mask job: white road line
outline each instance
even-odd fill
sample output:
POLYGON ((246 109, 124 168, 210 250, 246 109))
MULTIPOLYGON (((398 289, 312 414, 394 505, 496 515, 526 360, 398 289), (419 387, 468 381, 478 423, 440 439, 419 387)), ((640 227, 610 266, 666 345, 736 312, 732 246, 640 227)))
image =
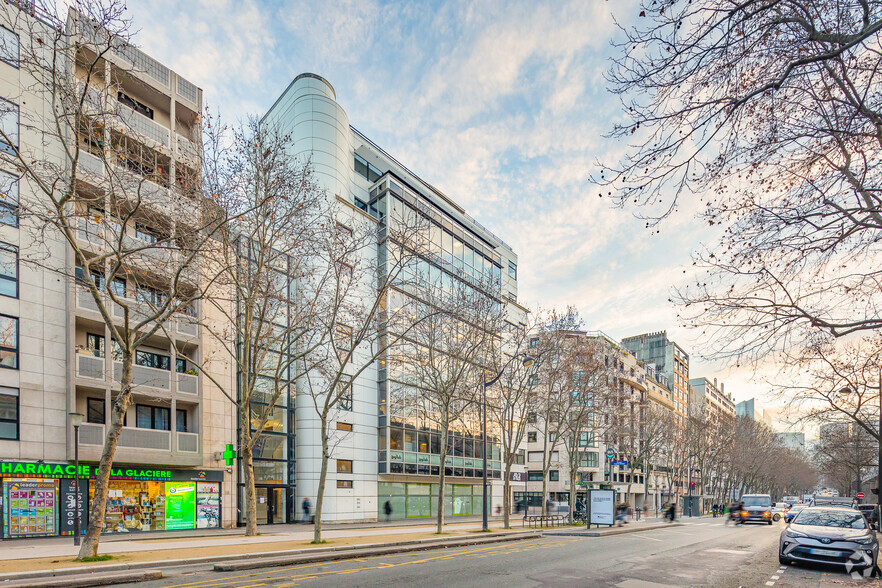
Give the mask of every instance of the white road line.
POLYGON ((718 553, 739 554, 747 554, 752 553, 746 550, 723 549, 709 549, 705 552, 712 553, 718 553))
POLYGON ((642 535, 635 535, 635 538, 642 539, 650 540, 659 542, 663 541, 660 539, 649 537, 642 535))
POLYGON ((776 580, 780 579, 780 576, 778 575, 773 575, 775 576, 771 576, 771 580, 776 580))
POLYGON ((767 586, 774 586, 775 582, 773 581, 768 581, 764 584, 767 586))

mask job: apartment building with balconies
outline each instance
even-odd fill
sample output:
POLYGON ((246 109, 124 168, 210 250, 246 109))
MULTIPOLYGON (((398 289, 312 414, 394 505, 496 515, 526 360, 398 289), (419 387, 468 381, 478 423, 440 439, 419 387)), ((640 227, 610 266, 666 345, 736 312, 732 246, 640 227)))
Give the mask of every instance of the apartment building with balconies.
MULTIPOLYGON (((51 92, 39 92, 29 69, 16 60, 40 43, 34 36, 52 33, 51 26, 30 4, 3 4, 3 59, 0 63, 0 96, 5 104, 0 125, 20 143, 13 147, 55 165, 66 165, 65 151, 77 154, 76 201, 76 244, 89 256, 101 256, 112 238, 142 252, 128 256, 120 275, 106 284, 101 267, 90 270, 113 322, 121 327, 127 306, 133 318, 150 315, 150 306, 164 296, 163 287, 181 254, 171 237, 178 223, 197 223, 200 209, 200 150, 202 90, 124 40, 115 41, 111 51, 99 51, 95 41, 108 33, 71 9, 63 30, 75 48, 55 65, 58 77, 70 76, 86 94, 83 122, 75 135, 52 135, 55 122, 51 92), (124 223, 114 222, 116 209, 136 211, 124 223), (111 302, 108 290, 126 302, 126 307, 111 302), (137 199, 137 204, 113 201, 109 199, 137 199), (112 184, 131 189, 112 190, 112 184)), ((67 414, 76 412, 86 416, 78 431, 81 473, 89 479, 101 456, 112 405, 120 389, 121 368, 109 328, 91 293, 78 282, 84 270, 76 265, 69 246, 58 235, 17 210, 42 206, 42 193, 20 172, 7 148, 0 161, 3 196, 0 200, 0 253, 4 275, 0 296, 0 471, 4 508, 3 538, 71 534, 64 498, 73 491, 74 431, 67 414), (23 524, 9 508, 11 494, 50 493, 53 507, 37 525, 23 524)), ((227 526, 235 521, 234 478, 220 457, 226 444, 235 441, 235 415, 231 404, 191 363, 218 352, 201 331, 208 305, 194 304, 164 324, 137 352, 132 378, 133 395, 115 453, 105 532, 129 532, 227 526), (191 497, 193 515, 177 521, 166 515, 165 506, 174 492, 191 497)), ((202 278, 197 264, 190 264, 180 279, 196 288, 202 278)), ((217 379, 233 381, 222 361, 217 361, 217 379)))

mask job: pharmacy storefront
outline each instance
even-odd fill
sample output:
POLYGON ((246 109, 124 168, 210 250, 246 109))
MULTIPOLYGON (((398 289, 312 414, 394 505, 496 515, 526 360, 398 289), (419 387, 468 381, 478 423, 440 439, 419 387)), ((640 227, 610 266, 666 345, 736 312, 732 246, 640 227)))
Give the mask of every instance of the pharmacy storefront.
MULTIPOLYGON (((222 471, 208 470, 184 470, 114 464, 111 474, 103 529, 104 533, 140 533, 157 531, 220 527, 222 471)), ((76 516, 77 500, 76 470, 75 465, 0 461, 0 483, 2 506, 2 535, 3 539, 66 535, 73 535, 76 516)), ((81 532, 85 532, 91 503, 94 499, 94 478, 98 466, 90 464, 80 464, 79 497, 81 532)))

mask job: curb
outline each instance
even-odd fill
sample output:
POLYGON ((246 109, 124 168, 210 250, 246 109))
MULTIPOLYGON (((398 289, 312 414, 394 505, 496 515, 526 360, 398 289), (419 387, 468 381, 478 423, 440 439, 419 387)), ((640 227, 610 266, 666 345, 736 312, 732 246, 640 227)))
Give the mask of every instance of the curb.
POLYGON ((10 582, 2 584, 11 588, 17 587, 40 588, 66 588, 117 585, 127 583, 135 583, 161 579, 163 575, 161 570, 145 570, 136 572, 118 573, 96 573, 84 574, 80 577, 75 576, 62 578, 34 579, 10 582))
POLYGON ((353 549, 346 551, 319 553, 304 553, 282 557, 267 558, 240 562, 214 564, 214 571, 225 572, 245 570, 268 567, 275 567, 300 564, 342 560, 351 558, 370 557, 390 554, 429 550, 429 549, 498 543, 543 537, 541 532, 514 532, 516 533, 492 534, 486 536, 454 540, 444 540, 432 539, 395 546, 391 545, 376 547, 353 549))
POLYGON ((591 537, 602 537, 648 531, 683 526, 683 523, 668 523, 649 527, 633 527, 629 528, 619 527, 607 530, 584 531, 545 531, 542 536, 568 536, 591 537))
POLYGON ((125 563, 108 564, 91 568, 77 567, 48 569, 0 574, 0 580, 4 587, 12 585, 4 583, 33 578, 66 577, 84 573, 84 570, 90 569, 94 572, 123 572, 148 568, 152 569, 191 565, 233 562, 244 560, 291 557, 312 557, 330 554, 350 556, 336 552, 351 552, 359 550, 387 548, 404 548, 397 551, 407 551, 409 547, 422 550, 426 544, 433 543, 432 547, 451 545, 468 545, 474 542, 488 542, 492 539, 503 540, 514 540, 541 537, 541 533, 530 531, 514 531, 505 533, 493 533, 471 538, 462 537, 446 539, 431 538, 383 543, 366 544, 354 546, 347 545, 288 550, 234 554, 223 556, 210 556, 191 558, 125 563))

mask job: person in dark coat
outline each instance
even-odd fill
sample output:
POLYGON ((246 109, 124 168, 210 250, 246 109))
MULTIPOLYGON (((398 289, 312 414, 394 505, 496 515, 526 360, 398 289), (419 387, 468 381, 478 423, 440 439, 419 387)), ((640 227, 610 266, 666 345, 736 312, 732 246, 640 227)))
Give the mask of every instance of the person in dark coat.
POLYGON ((387 500, 384 505, 385 520, 388 522, 391 520, 391 515, 393 511, 392 507, 391 502, 390 500, 387 500))

